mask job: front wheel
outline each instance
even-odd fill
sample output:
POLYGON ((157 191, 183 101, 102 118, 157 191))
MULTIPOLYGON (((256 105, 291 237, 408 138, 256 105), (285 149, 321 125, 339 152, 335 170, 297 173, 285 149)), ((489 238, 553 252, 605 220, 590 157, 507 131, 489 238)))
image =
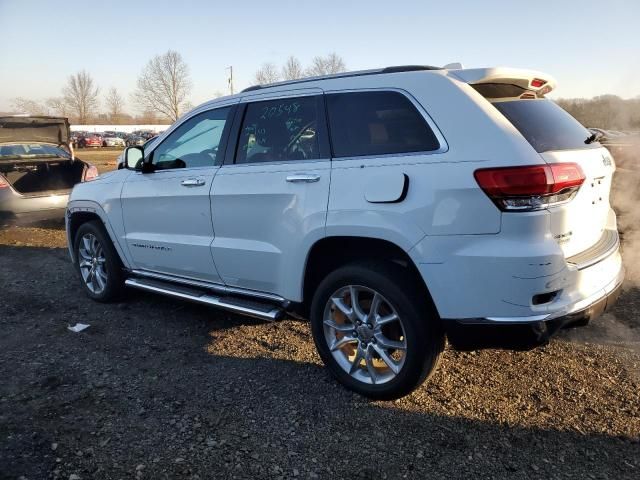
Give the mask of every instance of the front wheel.
POLYGON ((84 291, 92 299, 102 302, 107 302, 118 298, 123 290, 124 280, 121 261, 103 226, 97 220, 81 224, 76 234, 74 245, 76 264, 84 291))
POLYGON ((440 321, 425 291, 418 287, 412 275, 394 264, 353 264, 335 270, 321 282, 314 296, 311 309, 312 332, 317 349, 323 361, 333 375, 347 387, 362 395, 377 399, 395 399, 408 394, 420 385, 435 369, 445 345, 444 334, 440 321))

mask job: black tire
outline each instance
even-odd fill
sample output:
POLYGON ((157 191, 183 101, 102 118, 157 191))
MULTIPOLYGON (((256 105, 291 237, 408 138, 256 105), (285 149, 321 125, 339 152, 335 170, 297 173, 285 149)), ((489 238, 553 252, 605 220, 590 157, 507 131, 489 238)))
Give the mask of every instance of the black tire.
POLYGON ((426 291, 406 269, 391 263, 355 263, 340 268, 329 274, 319 285, 314 295, 311 307, 311 327, 315 344, 321 358, 334 377, 348 388, 366 397, 382 400, 397 399, 410 393, 424 382, 436 368, 445 346, 445 334, 435 308, 426 291), (336 361, 331 352, 324 333, 324 313, 331 296, 341 288, 349 285, 357 285, 369 288, 381 294, 393 308, 401 319, 405 334, 406 347, 404 363, 396 376, 384 383, 378 384, 366 383, 353 377, 336 361))
POLYGON ((84 223, 79 227, 74 240, 74 255, 76 259, 75 266, 78 273, 83 290, 91 298, 99 302, 108 302, 116 300, 120 297, 124 289, 124 285, 125 277, 122 264, 118 254, 102 223, 97 220, 84 223), (84 280, 80 265, 82 259, 80 253, 80 244, 83 238, 87 234, 93 235, 102 247, 102 251, 104 255, 104 271, 106 274, 106 281, 103 290, 97 293, 91 290, 86 281, 84 280))

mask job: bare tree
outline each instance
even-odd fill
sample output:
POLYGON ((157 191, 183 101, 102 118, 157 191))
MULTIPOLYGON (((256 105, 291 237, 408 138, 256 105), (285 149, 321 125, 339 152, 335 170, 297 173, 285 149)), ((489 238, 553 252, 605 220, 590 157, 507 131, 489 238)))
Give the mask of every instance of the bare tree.
POLYGON ((335 53, 331 53, 325 57, 317 56, 313 58, 311 66, 306 71, 307 76, 318 76, 338 73, 346 71, 345 61, 340 56, 335 53))
POLYGON ((256 73, 254 78, 256 83, 261 85, 273 83, 279 81, 280 77, 276 65, 272 63, 264 63, 256 73))
POLYGON ((64 100, 69 107, 70 111, 74 114, 79 124, 86 124, 90 116, 94 113, 98 106, 98 99, 99 89, 95 84, 93 79, 87 71, 82 71, 69 77, 66 85, 63 89, 64 100))
POLYGON ((41 104, 40 102, 22 97, 16 97, 11 100, 11 107, 19 113, 25 113, 31 115, 46 115, 47 111, 46 107, 41 104))
POLYGON ((64 98, 65 97, 50 97, 45 102, 50 112, 54 114, 59 116, 66 117, 69 115, 69 107, 64 98))
POLYGON ((297 58, 293 56, 289 56, 285 64, 282 68, 282 78, 285 80, 296 80, 302 78, 304 74, 302 66, 300 62, 297 58))
POLYGON ((122 116, 124 108, 124 100, 123 98, 115 87, 111 87, 108 92, 105 101, 110 120, 113 123, 118 123, 122 116))
POLYGON ((161 55, 157 55, 149 61, 139 77, 135 97, 140 106, 142 111, 149 110, 157 112, 173 121, 177 120, 187 107, 189 94, 192 86, 189 74, 189 69, 179 52, 170 50, 161 55))

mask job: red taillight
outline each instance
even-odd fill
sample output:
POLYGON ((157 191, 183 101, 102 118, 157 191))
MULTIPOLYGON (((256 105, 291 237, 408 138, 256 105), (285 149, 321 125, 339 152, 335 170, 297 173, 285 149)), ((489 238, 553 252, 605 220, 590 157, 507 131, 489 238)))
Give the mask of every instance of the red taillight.
POLYGON ((585 177, 579 165, 574 163, 559 163, 559 164, 479 169, 474 172, 475 179, 486 194, 503 210, 534 210, 544 208, 570 200, 575 194, 584 181, 585 177))
POLYGON ((541 87, 547 83, 547 81, 542 79, 537 78, 533 78, 535 79, 531 80, 531 87, 537 88, 541 87))
POLYGON ((85 171, 83 179, 86 183, 86 181, 90 181, 98 177, 99 173, 97 167, 90 165, 85 171))
POLYGON ((4 177, 5 176, 0 175, 0 189, 4 188, 8 188, 9 187, 9 183, 7 181, 4 177))

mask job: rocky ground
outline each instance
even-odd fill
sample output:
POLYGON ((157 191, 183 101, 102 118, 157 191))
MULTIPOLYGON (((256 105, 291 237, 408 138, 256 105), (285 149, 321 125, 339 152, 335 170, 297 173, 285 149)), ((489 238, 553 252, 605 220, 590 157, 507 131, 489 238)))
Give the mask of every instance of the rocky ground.
POLYGON ((640 366, 638 313, 639 290, 628 288, 614 311, 588 327, 560 333, 548 346, 524 353, 492 350, 464 353, 447 350, 441 367, 432 380, 410 396, 395 402, 373 402, 348 392, 328 376, 315 352, 307 323, 292 319, 270 324, 132 290, 122 304, 96 305, 85 297, 69 264, 62 227, 51 224, 48 228, 4 228, 0 233, 0 326, 0 478, 60 479, 267 478, 637 478, 640 474, 640 366), (77 334, 66 328, 80 321, 91 326, 77 334))
POLYGON ((132 290, 122 303, 102 305, 85 298, 69 262, 63 228, 56 223, 37 228, 3 227, 0 234, 0 479, 77 479, 338 478, 525 478, 640 478, 640 291, 630 281, 614 310, 585 328, 562 331, 549 345, 527 352, 492 350, 463 353, 448 349, 435 376, 410 396, 394 402, 373 402, 346 391, 329 376, 316 355, 307 322, 291 319, 275 323, 266 323, 132 290), (91 326, 78 334, 67 327, 80 322, 91 326))

